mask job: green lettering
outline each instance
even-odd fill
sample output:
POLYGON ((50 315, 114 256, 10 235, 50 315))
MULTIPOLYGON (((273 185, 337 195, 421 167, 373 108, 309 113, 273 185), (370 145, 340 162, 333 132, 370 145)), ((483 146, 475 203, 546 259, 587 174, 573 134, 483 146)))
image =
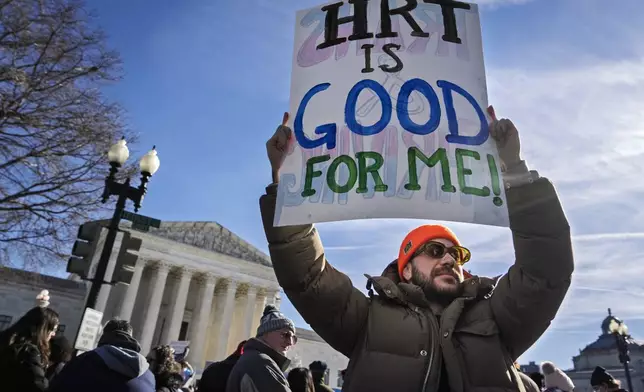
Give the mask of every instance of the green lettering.
POLYGON ((499 197, 501 193, 500 183, 498 170, 495 161, 494 156, 490 154, 487 155, 488 164, 490 171, 491 178, 492 190, 495 196, 493 199, 493 204, 496 206, 503 206, 503 200, 499 197))
POLYGON ((358 171, 357 166, 353 158, 347 155, 341 155, 332 162, 327 171, 327 183, 330 189, 335 193, 340 194, 349 192, 354 187, 358 177, 358 171), (346 184, 342 186, 339 185, 336 180, 336 173, 340 164, 345 164, 349 171, 349 177, 346 184))
POLYGON ((481 188, 470 187, 466 185, 466 181, 465 177, 473 173, 471 169, 464 167, 464 157, 470 157, 480 161, 480 154, 476 151, 464 149, 456 149, 455 153, 456 157, 458 181, 461 191, 465 194, 477 196, 486 197, 490 195, 490 189, 485 186, 481 188))
POLYGON ((383 166, 384 162, 382 155, 374 151, 364 151, 362 152, 357 152, 356 157, 358 160, 358 187, 356 191, 359 194, 368 192, 367 183, 367 174, 371 174, 375 183, 374 190, 377 192, 383 192, 387 191, 388 187, 383 181, 378 171, 383 166), (367 166, 367 159, 372 159, 375 161, 371 165, 367 166))
POLYGON ((427 157, 418 147, 410 147, 408 150, 408 164, 409 182, 404 186, 406 190, 417 191, 421 189, 418 178, 417 165, 416 160, 419 159, 426 165, 431 168, 440 162, 443 184, 441 188, 443 192, 455 193, 456 189, 451 182, 451 174, 449 168, 449 163, 446 150, 445 148, 438 148, 431 157, 427 157))
POLYGON ((307 160, 306 165, 305 183, 303 192, 301 193, 302 197, 309 197, 315 195, 316 190, 312 188, 313 178, 322 176, 322 171, 314 170, 314 165, 320 163, 327 161, 331 158, 329 154, 321 156, 313 157, 307 160))

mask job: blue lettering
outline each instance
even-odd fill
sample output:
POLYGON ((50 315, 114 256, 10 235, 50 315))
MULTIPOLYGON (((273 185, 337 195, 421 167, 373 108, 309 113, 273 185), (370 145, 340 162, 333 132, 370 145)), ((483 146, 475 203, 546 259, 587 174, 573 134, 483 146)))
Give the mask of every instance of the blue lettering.
POLYGON ((426 81, 416 78, 411 79, 404 83, 398 96, 396 108, 398 119, 402 127, 409 132, 418 135, 427 135, 435 131, 439 126, 441 116, 439 98, 433 89, 426 81), (417 124, 412 121, 408 111, 409 97, 414 91, 418 91, 425 96, 429 103, 430 107, 430 117, 425 124, 417 124))
MULTIPOLYGON (((370 79, 365 79, 355 84, 347 95, 345 106, 345 122, 347 127, 354 135, 365 136, 372 136, 380 133, 389 125, 392 115, 392 99, 388 91, 379 83, 370 79), (375 124, 366 126, 359 123, 356 112, 359 95, 364 89, 370 89, 375 95, 374 99, 380 100, 382 110, 381 117, 375 124)), ((456 84, 440 79, 436 84, 442 89, 448 125, 449 133, 446 137, 448 143, 474 146, 484 144, 490 136, 486 117, 482 109, 472 95, 456 84), (473 136, 460 135, 458 121, 454 106, 453 93, 457 93, 466 99, 475 110, 479 118, 481 126, 477 135, 473 136)), ((396 112, 399 122, 403 128, 411 134, 425 136, 434 132, 440 125, 442 115, 439 98, 430 84, 418 77, 407 81, 402 85, 396 101, 396 112), (409 104, 410 97, 415 92, 424 95, 429 104, 430 116, 425 124, 417 124, 411 119, 409 104)), ((294 134, 299 145, 304 149, 313 149, 324 145, 328 151, 336 148, 338 132, 337 124, 333 123, 324 124, 316 127, 314 133, 322 137, 310 140, 304 132, 303 119, 309 101, 318 93, 328 89, 332 84, 324 83, 315 86, 308 91, 303 98, 298 108, 294 123, 294 134)))
POLYGON ((353 132, 359 135, 366 136, 375 135, 382 131, 390 123, 392 111, 391 97, 382 85, 373 80, 366 79, 359 82, 352 88, 348 94, 345 107, 345 121, 349 129, 353 132), (361 91, 366 88, 368 88, 375 92, 381 102, 382 110, 381 118, 374 124, 370 126, 364 126, 358 123, 356 116, 356 110, 358 97, 361 91))
POLYGON ((325 124, 317 127, 314 132, 318 135, 324 135, 323 137, 313 140, 307 138, 304 132, 303 125, 303 118, 306 107, 308 103, 314 95, 329 88, 331 83, 323 83, 315 86, 308 91, 303 98, 299 106, 294 123, 294 132, 297 141, 302 148, 309 149, 313 149, 326 143, 326 148, 330 150, 335 149, 337 128, 336 124, 325 124))
POLYGON ((481 145, 486 142, 489 136, 489 130, 486 117, 483 111, 474 98, 469 93, 459 86, 453 83, 444 80, 440 80, 436 83, 443 91, 443 96, 445 104, 445 108, 448 121, 448 126, 450 134, 446 136, 447 143, 451 143, 467 145, 481 145), (458 121, 454 107, 452 92, 456 92, 465 98, 474 108, 481 122, 481 127, 479 133, 474 136, 469 136, 459 135, 458 121))

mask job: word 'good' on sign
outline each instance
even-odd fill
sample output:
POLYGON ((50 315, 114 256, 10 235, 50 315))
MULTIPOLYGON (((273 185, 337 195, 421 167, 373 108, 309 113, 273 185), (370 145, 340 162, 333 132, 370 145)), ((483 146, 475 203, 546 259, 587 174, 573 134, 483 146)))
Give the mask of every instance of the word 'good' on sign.
POLYGON ((297 13, 290 102, 295 140, 281 171, 275 220, 277 226, 318 222, 370 218, 414 218, 447 220, 508 227, 508 216, 497 148, 489 136, 488 123, 484 108, 488 106, 478 5, 448 0, 352 0, 320 6, 297 13))

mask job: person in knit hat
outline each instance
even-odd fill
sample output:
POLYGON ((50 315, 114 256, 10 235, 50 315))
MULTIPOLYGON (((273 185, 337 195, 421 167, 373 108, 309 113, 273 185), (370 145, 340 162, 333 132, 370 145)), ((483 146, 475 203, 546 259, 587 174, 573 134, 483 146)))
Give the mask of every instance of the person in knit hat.
POLYGON ((290 361, 284 354, 297 342, 296 330, 293 322, 285 316, 273 305, 266 305, 258 327, 256 337, 248 340, 243 348, 243 353, 232 369, 226 387, 226 392, 291 392, 284 373, 288 368, 290 361))
POLYGON ((590 381, 591 385, 595 391, 600 392, 625 392, 625 390, 621 388, 621 382, 613 377, 604 367, 597 366, 592 373, 590 381))
POLYGON ((541 364, 541 369, 544 376, 544 381, 545 391, 552 392, 556 392, 560 391, 565 392, 572 392, 574 388, 574 384, 570 378, 560 369, 555 366, 552 362, 546 361, 541 364))
MULTIPOLYGON (((302 127, 303 105, 295 122, 298 126, 295 133, 288 127, 289 115, 285 113, 281 124, 266 144, 273 180, 260 200, 260 208, 273 268, 278 281, 290 301, 313 330, 335 349, 350 359, 342 392, 375 391, 466 391, 489 389, 508 390, 521 388, 521 378, 513 364, 546 330, 555 316, 571 283, 573 264, 570 228, 553 185, 535 171, 530 171, 520 156, 519 132, 509 119, 497 119, 493 107, 488 108, 489 126, 481 126, 482 139, 496 144, 501 162, 503 185, 514 249, 508 251, 508 258, 514 256, 516 261, 499 280, 467 274, 463 267, 476 257, 455 233, 443 225, 425 224, 404 235, 396 252, 397 258, 387 266, 380 276, 367 276, 367 295, 353 285, 351 279, 330 264, 316 227, 312 223, 288 226, 274 224, 286 199, 301 195, 292 188, 292 173, 280 173, 283 164, 296 142, 307 139, 318 146, 323 141, 312 120, 302 127), (281 176, 288 182, 278 189, 281 176)), ((433 149, 424 149, 427 159, 417 163, 436 175, 442 185, 438 190, 433 182, 413 196, 417 203, 428 192, 441 192, 454 198, 464 196, 466 182, 475 189, 468 176, 470 169, 459 171, 458 190, 450 183, 447 165, 433 149)), ((315 177, 326 177, 324 165, 308 159, 306 172, 315 177)), ((474 196, 473 204, 492 202, 493 195, 488 188, 477 188, 478 193, 489 193, 489 198, 474 196)), ((382 164, 369 162, 367 171, 360 169, 360 174, 371 178, 382 164)), ((471 220, 476 212, 471 204, 462 207, 461 216, 471 220)), ((485 156, 469 155, 465 164, 468 169, 478 160, 485 161, 485 156)), ((371 265, 377 265, 381 252, 361 255, 361 259, 372 257, 371 265)), ((425 82, 409 89, 434 92, 425 82)), ((386 198, 377 195, 365 203, 387 203, 386 198)), ((311 188, 309 175, 299 183, 311 188)), ((356 206, 347 204, 341 208, 349 210, 356 206)), ((426 125, 416 122, 414 126, 425 129, 426 125)), ((323 191, 313 182, 316 194, 323 191)), ((358 182, 354 178, 340 183, 358 182)), ((435 204, 427 204, 427 208, 437 208, 435 204)), ((449 95, 454 91, 442 90, 449 95)))

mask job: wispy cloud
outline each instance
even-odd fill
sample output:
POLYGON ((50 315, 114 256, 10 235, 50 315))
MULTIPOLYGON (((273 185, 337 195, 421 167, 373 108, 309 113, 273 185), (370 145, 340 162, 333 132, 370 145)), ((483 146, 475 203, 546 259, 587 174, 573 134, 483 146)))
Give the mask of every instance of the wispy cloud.
POLYGON ((577 235, 573 236, 573 240, 578 241, 597 241, 608 240, 631 239, 644 239, 644 232, 627 232, 623 233, 604 233, 581 235, 577 235))

